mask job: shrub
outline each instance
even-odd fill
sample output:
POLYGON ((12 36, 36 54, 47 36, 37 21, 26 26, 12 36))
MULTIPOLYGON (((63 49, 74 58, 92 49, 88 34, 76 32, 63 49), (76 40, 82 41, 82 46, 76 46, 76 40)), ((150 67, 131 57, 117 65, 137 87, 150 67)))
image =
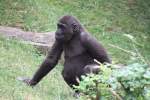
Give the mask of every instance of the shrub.
POLYGON ((90 73, 92 74, 87 74, 86 76, 82 76, 82 82, 81 80, 79 86, 73 86, 77 89, 81 91, 81 94, 80 99, 96 100, 137 100, 148 100, 148 99, 150 96, 150 67, 146 64, 134 63, 129 65, 128 65, 121 68, 118 68, 114 65, 101 65, 100 68, 101 71, 97 75, 90 73))

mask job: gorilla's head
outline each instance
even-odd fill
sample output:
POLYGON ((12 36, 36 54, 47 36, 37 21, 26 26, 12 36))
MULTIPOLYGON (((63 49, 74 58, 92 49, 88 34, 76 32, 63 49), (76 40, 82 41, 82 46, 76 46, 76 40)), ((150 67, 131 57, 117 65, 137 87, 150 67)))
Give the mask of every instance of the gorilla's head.
POLYGON ((56 40, 61 41, 65 41, 66 42, 72 39, 73 36, 78 34, 81 33, 82 26, 81 25, 77 19, 75 17, 71 16, 62 16, 64 17, 60 18, 57 24, 57 30, 55 34, 55 36, 56 40))

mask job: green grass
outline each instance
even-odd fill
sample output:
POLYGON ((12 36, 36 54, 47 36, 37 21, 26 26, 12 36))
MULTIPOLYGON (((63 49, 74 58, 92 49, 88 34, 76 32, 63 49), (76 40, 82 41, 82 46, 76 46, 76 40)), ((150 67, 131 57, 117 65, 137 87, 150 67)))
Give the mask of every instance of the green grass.
POLYGON ((128 63, 129 60, 130 62, 130 55, 125 52, 109 46, 108 44, 113 44, 117 46, 119 46, 124 49, 130 50, 135 53, 135 50, 132 45, 130 40, 123 36, 123 34, 129 34, 133 36, 140 45, 141 46, 137 45, 136 47, 141 54, 143 55, 147 62, 149 62, 150 56, 150 41, 149 43, 150 37, 150 32, 149 28, 150 24, 150 7, 149 9, 150 1, 148 0, 112 0, 96 0, 92 1, 90 0, 54 0, 29 0, 31 1, 23 0, 1 0, 0 3, 0 25, 19 27, 23 28, 24 30, 35 31, 55 31, 56 29, 56 23, 60 16, 65 15, 67 14, 76 16, 87 29, 90 33, 103 43, 108 50, 114 62, 119 63, 128 63))
MULTIPOLYGON (((107 48, 109 53, 112 58, 113 62, 126 64, 131 62, 135 57, 131 56, 131 54, 123 51, 117 48, 110 46, 112 44, 120 47, 126 50, 142 55, 144 60, 149 63, 150 61, 150 6, 149 8, 150 2, 149 0, 85 0, 25 0, 0 0, 0 25, 18 27, 28 31, 43 32, 56 30, 56 25, 57 21, 61 16, 66 14, 76 16, 90 33, 100 41, 107 48), (123 35, 126 34, 133 36, 136 41, 136 45, 127 37, 123 35)), ((52 100, 59 100, 59 96, 61 99, 69 98, 73 97, 69 94, 70 89, 66 85, 63 80, 60 82, 62 78, 60 74, 62 66, 58 66, 48 75, 50 76, 45 78, 38 86, 33 89, 24 85, 16 80, 16 76, 32 76, 36 69, 36 66, 40 64, 44 57, 38 53, 33 47, 27 45, 23 45, 13 40, 6 40, 0 37, 0 56, 0 72, 0 99, 24 99, 28 97, 32 99, 43 99, 45 100, 49 98, 52 100), (6 53, 11 51, 11 54, 6 53)), ((142 58, 138 58, 138 62, 139 60, 142 58)))
POLYGON ((39 83, 36 87, 32 88, 28 86, 17 80, 18 77, 21 76, 25 76, 32 77, 32 75, 36 70, 39 67, 37 67, 42 61, 44 57, 41 55, 39 55, 38 51, 34 48, 32 46, 21 44, 22 43, 15 41, 17 40, 7 40, 3 38, 0 37, 0 56, 1 54, 0 61, 0 100, 71 100, 69 99, 73 100, 72 94, 73 94, 72 90, 65 84, 61 76, 61 72, 62 66, 58 65, 52 72, 39 83))

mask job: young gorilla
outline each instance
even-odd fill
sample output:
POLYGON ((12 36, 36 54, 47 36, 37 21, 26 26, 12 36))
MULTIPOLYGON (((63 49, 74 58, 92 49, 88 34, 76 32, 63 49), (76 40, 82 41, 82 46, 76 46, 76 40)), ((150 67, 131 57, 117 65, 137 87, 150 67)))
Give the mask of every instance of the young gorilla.
MULTIPOLYGON (((93 60, 95 59, 102 63, 107 62, 107 63, 111 63, 111 62, 107 54, 105 49, 103 47, 95 38, 91 37, 89 33, 85 31, 83 27, 77 19, 72 16, 63 16, 58 22, 57 26, 57 30, 55 34, 55 39, 56 39, 53 45, 51 50, 48 54, 46 58, 43 62, 40 67, 34 75, 32 79, 24 79, 23 81, 29 85, 32 86, 36 85, 46 74, 54 68, 58 61, 63 51, 64 51, 64 56, 65 60, 64 64, 64 68, 62 72, 63 77, 67 84, 71 87, 74 85, 78 85, 79 84, 77 80, 75 79, 77 78, 81 79, 81 75, 86 75, 84 74, 91 72, 93 68, 95 71, 95 68, 98 64, 93 60)), ((95 73, 97 70, 96 68, 96 70, 95 73)))

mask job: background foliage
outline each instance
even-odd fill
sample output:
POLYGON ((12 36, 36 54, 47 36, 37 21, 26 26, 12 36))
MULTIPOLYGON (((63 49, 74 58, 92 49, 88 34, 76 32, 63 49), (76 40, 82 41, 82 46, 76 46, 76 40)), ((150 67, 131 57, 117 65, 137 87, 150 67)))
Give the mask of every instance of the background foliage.
POLYGON ((97 100, 101 99, 102 100, 149 100, 150 96, 150 66, 149 66, 145 64, 134 63, 123 67, 122 68, 118 68, 114 67, 117 65, 101 65, 100 67, 101 71, 100 73, 96 75, 92 74, 88 74, 87 76, 82 76, 82 79, 84 80, 81 81, 79 86, 75 86, 75 88, 80 90, 82 94, 80 98, 82 100, 90 99, 92 98, 92 100, 97 100), (99 99, 93 99, 94 98, 99 98, 99 99))

